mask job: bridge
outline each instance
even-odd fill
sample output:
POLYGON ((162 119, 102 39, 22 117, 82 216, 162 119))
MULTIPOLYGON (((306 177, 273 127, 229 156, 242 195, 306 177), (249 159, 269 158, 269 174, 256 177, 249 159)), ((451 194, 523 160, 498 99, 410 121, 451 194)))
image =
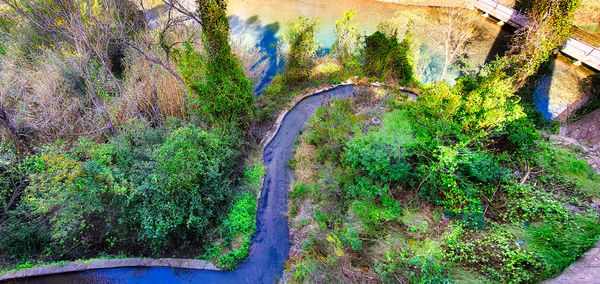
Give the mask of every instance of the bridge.
MULTIPOLYGON (((507 6, 492 0, 474 0, 473 3, 474 7, 484 12, 484 16, 491 16, 499 20, 499 24, 508 24, 518 29, 527 25, 529 20, 527 15, 507 6)), ((575 65, 579 66, 584 64, 594 70, 600 72, 600 49, 595 46, 577 38, 571 36, 561 48, 562 53, 576 60, 575 65)))

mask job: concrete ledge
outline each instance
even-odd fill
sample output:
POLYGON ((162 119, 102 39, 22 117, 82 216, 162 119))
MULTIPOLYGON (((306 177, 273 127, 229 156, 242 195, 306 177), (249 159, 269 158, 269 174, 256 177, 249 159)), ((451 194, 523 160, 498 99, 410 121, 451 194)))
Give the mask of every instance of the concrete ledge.
POLYGON ((77 272, 92 270, 117 268, 140 267, 166 267, 186 269, 191 269, 221 271, 211 263, 203 260, 167 258, 154 259, 146 258, 126 258, 124 259, 108 259, 85 261, 77 261, 54 265, 48 265, 25 269, 14 271, 10 271, 0 275, 0 281, 22 278, 42 276, 47 275, 77 272))
POLYGON ((308 97, 322 93, 342 86, 354 85, 355 83, 349 80, 343 83, 334 85, 328 85, 322 86, 318 88, 310 89, 304 93, 295 97, 288 105, 284 110, 282 110, 275 121, 273 128, 261 142, 260 144, 264 153, 265 148, 271 142, 278 132, 284 119, 289 112, 300 102, 308 97))
MULTIPOLYGON (((357 78, 351 78, 340 84, 332 85, 324 85, 320 87, 307 90, 306 92, 302 94, 297 96, 289 103, 288 107, 281 111, 277 118, 271 131, 267 135, 260 143, 263 152, 267 145, 271 142, 278 132, 284 119, 289 112, 299 103, 303 100, 311 96, 319 94, 328 91, 332 90, 339 87, 353 85, 360 85, 357 78)), ((385 83, 375 82, 370 84, 371 87, 382 87, 384 86, 396 88, 404 92, 412 93, 413 95, 418 96, 419 94, 419 89, 402 86, 387 84, 385 83)))
MULTIPOLYGON (((46 265, 37 267, 6 272, 0 276, 0 281, 31 277, 35 277, 47 275, 77 272, 93 270, 119 268, 148 267, 166 267, 184 269, 190 269, 220 271, 215 265, 205 260, 166 258, 155 259, 147 258, 127 258, 123 259, 108 259, 85 261, 76 261, 53 265, 46 265)), ((339 87, 351 85, 358 85, 355 79, 350 79, 340 84, 322 86, 318 88, 311 89, 300 95, 296 96, 284 110, 280 112, 271 131, 267 135, 261 142, 262 149, 264 150, 277 134, 285 117, 298 103, 307 98, 339 87)), ((418 96, 419 90, 412 88, 405 87, 376 82, 369 85, 375 87, 387 86, 397 88, 405 92, 418 96)), ((264 175, 261 181, 261 190, 264 182, 264 175)), ((262 194, 258 194, 259 199, 262 194)))

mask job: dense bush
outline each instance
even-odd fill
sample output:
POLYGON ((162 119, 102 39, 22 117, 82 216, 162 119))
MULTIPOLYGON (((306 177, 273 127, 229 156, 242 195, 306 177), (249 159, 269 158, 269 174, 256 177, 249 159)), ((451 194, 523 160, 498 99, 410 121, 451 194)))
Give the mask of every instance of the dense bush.
POLYGON ((378 180, 384 183, 401 181, 406 183, 410 181, 412 166, 406 161, 407 157, 411 155, 412 147, 415 141, 411 138, 412 132, 410 126, 405 118, 403 113, 399 111, 395 111, 384 116, 381 129, 370 131, 366 134, 358 133, 348 144, 348 148, 343 159, 353 167, 360 170, 366 175, 374 180, 378 180))
POLYGON ((508 231, 506 227, 498 226, 494 227, 488 231, 479 232, 471 230, 459 226, 452 229, 452 233, 445 237, 444 248, 446 252, 445 256, 446 260, 452 263, 460 263, 477 271, 495 280, 507 283, 514 283, 531 282, 535 280, 543 266, 535 255, 519 246, 514 236, 508 231))
POLYGON ((364 58, 365 62, 363 67, 367 75, 385 79, 397 79, 401 85, 412 85, 415 81, 413 74, 413 63, 411 57, 411 40, 409 36, 399 43, 395 33, 390 36, 378 31, 365 38, 364 58))
POLYGON ((353 132, 356 125, 362 120, 360 116, 355 115, 353 111, 353 104, 350 99, 334 100, 330 107, 317 109, 314 116, 310 121, 311 129, 307 132, 308 142, 319 146, 316 151, 317 159, 321 162, 337 163, 342 152, 343 148, 348 136, 353 132))
MULTIPOLYGON (((0 256, 4 262, 11 254, 16 262, 31 255, 44 255, 51 260, 89 257, 101 252, 108 254, 157 255, 167 250, 174 251, 188 248, 192 244, 200 245, 214 237, 209 230, 221 225, 221 218, 234 195, 232 189, 236 182, 234 170, 238 156, 239 140, 230 130, 214 129, 206 132, 193 126, 180 127, 171 133, 164 129, 155 130, 139 125, 132 127, 107 144, 98 144, 82 138, 70 151, 61 142, 42 149, 39 154, 32 156, 23 163, 27 170, 26 180, 29 184, 18 203, 12 206, 7 214, 2 215, 4 233, 0 239, 0 256), (36 238, 31 238, 28 234, 34 234, 36 238)), ((246 210, 257 210, 251 197, 249 202, 246 210)))
POLYGON ((156 188, 141 188, 144 206, 140 209, 141 223, 143 231, 142 238, 149 241, 156 250, 169 246, 183 245, 187 242, 202 240, 208 229, 213 226, 231 194, 230 188, 233 175, 233 168, 237 155, 235 138, 213 131, 207 132, 194 127, 185 127, 173 132, 170 137, 157 151, 156 188))
POLYGON ((308 78, 316 56, 319 46, 314 36, 315 30, 318 24, 318 19, 313 19, 300 16, 296 21, 291 23, 286 32, 284 39, 288 42, 289 48, 289 52, 287 60, 287 80, 291 82, 297 82, 308 78))

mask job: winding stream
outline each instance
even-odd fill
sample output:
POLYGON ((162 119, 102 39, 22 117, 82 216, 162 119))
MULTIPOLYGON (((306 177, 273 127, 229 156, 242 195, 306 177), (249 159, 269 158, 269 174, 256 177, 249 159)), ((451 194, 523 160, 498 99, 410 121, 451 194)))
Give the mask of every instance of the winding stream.
POLYGON ((292 156, 292 150, 300 132, 318 107, 331 100, 343 98, 352 95, 355 87, 350 85, 335 88, 331 90, 316 94, 301 101, 286 115, 279 130, 271 142, 264 149, 263 156, 266 172, 264 186, 258 207, 257 218, 257 232, 252 241, 252 246, 249 257, 235 271, 218 271, 160 268, 155 267, 106 269, 53 275, 19 280, 23 283, 174 283, 274 283, 281 277, 288 255, 290 246, 287 216, 287 201, 292 174, 288 164, 292 156))
MULTIPOLYGON (((288 194, 291 178, 289 163, 294 145, 299 133, 317 108, 330 99, 342 98, 352 95, 355 86, 344 86, 316 94, 303 100, 288 113, 275 137, 266 147, 263 154, 264 163, 267 169, 264 186, 258 207, 257 220, 257 232, 252 241, 252 247, 249 257, 234 271, 216 271, 162 268, 156 267, 104 269, 23 279, 18 281, 24 283, 225 283, 275 283, 281 276, 290 250, 289 229, 286 215, 288 194)), ((434 8, 411 7, 394 4, 376 2, 372 0, 342 0, 338 1, 322 0, 242 0, 235 0, 230 3, 232 31, 248 34, 253 41, 267 52, 267 57, 272 63, 262 83, 267 84, 282 64, 276 61, 276 45, 286 24, 301 15, 321 18, 322 27, 316 37, 323 43, 325 48, 333 43, 333 32, 336 20, 349 8, 355 8, 357 12, 357 20, 361 25, 361 32, 368 33, 373 32, 379 22, 397 17, 404 17, 407 12, 419 15, 435 12, 434 8), (403 14, 397 14, 401 10, 405 10, 403 14)), ((576 99, 577 93, 572 90, 562 90, 554 83, 570 77, 569 82, 576 82, 589 74, 574 70, 570 65, 559 61, 555 72, 540 82, 540 86, 536 94, 536 104, 548 119, 557 115, 576 99)), ((470 63, 476 65, 485 63, 505 50, 507 43, 512 32, 498 26, 493 22, 482 18, 479 23, 481 33, 474 43, 474 51, 470 58, 470 63)), ((430 51, 431 43, 427 34, 417 34, 423 43, 420 47, 422 54, 430 51)), ((437 70, 435 65, 437 61, 433 60, 429 68, 433 79, 437 70)), ((455 78, 459 74, 451 74, 455 78)))

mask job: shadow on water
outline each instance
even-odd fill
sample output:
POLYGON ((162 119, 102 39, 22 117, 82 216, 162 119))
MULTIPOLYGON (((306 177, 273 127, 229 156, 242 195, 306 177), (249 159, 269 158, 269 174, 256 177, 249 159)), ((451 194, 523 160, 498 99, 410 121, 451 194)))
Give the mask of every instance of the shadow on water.
POLYGON ((536 89, 534 93, 534 103, 536 108, 542 115, 546 119, 552 119, 558 114, 554 114, 550 108, 551 103, 550 92, 552 86, 555 70, 557 57, 552 57, 548 67, 546 67, 550 70, 537 81, 536 89))
POLYGON ((267 71, 263 78, 259 79, 259 83, 256 89, 258 94, 262 93, 264 87, 270 83, 272 79, 272 77, 276 75, 278 70, 284 66, 284 62, 278 58, 277 51, 278 40, 277 35, 281 28, 280 24, 276 22, 265 25, 263 25, 257 15, 251 17, 245 20, 237 16, 234 15, 230 17, 230 24, 233 35, 243 36, 242 35, 251 37, 251 38, 261 50, 267 54, 260 61, 256 63, 257 66, 263 62, 268 62, 269 64, 267 71))
POLYGON ((502 56, 509 50, 510 46, 510 42, 516 29, 509 25, 503 25, 500 31, 496 37, 487 56, 486 55, 485 63, 488 63, 494 60, 498 56, 502 56))

